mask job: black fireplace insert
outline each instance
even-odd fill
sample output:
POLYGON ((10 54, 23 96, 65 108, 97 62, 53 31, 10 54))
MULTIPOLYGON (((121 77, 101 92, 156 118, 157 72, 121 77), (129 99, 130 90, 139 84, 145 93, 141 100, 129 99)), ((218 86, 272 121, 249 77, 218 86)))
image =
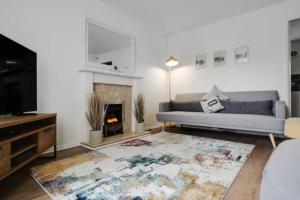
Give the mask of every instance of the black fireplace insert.
POLYGON ((119 134, 123 134, 123 107, 122 103, 117 104, 113 103, 115 104, 107 104, 105 105, 106 113, 104 119, 104 124, 103 131, 104 137, 107 137, 119 134))

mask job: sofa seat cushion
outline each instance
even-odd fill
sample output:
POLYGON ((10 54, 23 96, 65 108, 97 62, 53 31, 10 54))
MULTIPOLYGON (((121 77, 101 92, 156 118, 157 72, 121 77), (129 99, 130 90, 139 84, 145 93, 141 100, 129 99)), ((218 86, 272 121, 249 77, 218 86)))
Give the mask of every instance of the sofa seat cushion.
POLYGON ((298 200, 300 197, 300 173, 299 169, 300 163, 300 140, 288 140, 281 143, 276 149, 273 153, 268 162, 264 170, 263 174, 263 178, 261 186, 261 200, 298 200))
POLYGON ((190 125, 194 125, 199 126, 220 128, 238 130, 261 132, 272 133, 283 134, 284 123, 284 119, 275 118, 274 116, 255 115, 247 114, 240 114, 218 113, 211 113, 193 112, 189 112, 175 111, 173 112, 161 112, 157 113, 157 120, 160 122, 172 122, 190 125))

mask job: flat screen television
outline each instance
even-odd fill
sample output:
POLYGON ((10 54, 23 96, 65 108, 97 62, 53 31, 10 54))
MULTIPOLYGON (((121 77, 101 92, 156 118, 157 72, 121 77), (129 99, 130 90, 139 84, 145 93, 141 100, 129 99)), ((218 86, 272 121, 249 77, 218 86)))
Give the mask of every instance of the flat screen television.
POLYGON ((0 115, 8 115, 6 114, 19 115, 28 112, 37 111, 37 70, 36 72, 37 64, 37 57, 35 52, 0 34, 0 115))

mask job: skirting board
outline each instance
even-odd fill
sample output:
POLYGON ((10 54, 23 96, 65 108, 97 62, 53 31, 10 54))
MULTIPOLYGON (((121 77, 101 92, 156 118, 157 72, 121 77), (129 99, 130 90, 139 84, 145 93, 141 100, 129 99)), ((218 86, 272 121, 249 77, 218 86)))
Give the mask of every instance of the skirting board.
MULTIPOLYGON (((61 145, 57 146, 57 151, 63 150, 75 147, 80 146, 80 143, 78 142, 74 143, 73 143, 61 145)), ((42 154, 52 153, 54 148, 53 147, 49 149, 42 154)))
POLYGON ((146 131, 153 129, 162 127, 162 123, 156 123, 156 124, 146 127, 145 128, 146 131))

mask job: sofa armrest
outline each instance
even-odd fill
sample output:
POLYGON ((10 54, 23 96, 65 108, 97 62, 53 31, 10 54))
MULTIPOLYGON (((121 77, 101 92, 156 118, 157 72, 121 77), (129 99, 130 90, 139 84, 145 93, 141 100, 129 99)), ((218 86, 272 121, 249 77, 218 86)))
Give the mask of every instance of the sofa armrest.
POLYGON ((287 111, 285 102, 283 101, 276 101, 274 106, 275 106, 274 114, 276 118, 285 119, 286 119, 287 115, 287 111))
POLYGON ((163 103, 159 103, 159 112, 167 112, 171 111, 171 106, 170 102, 161 102, 163 103))

